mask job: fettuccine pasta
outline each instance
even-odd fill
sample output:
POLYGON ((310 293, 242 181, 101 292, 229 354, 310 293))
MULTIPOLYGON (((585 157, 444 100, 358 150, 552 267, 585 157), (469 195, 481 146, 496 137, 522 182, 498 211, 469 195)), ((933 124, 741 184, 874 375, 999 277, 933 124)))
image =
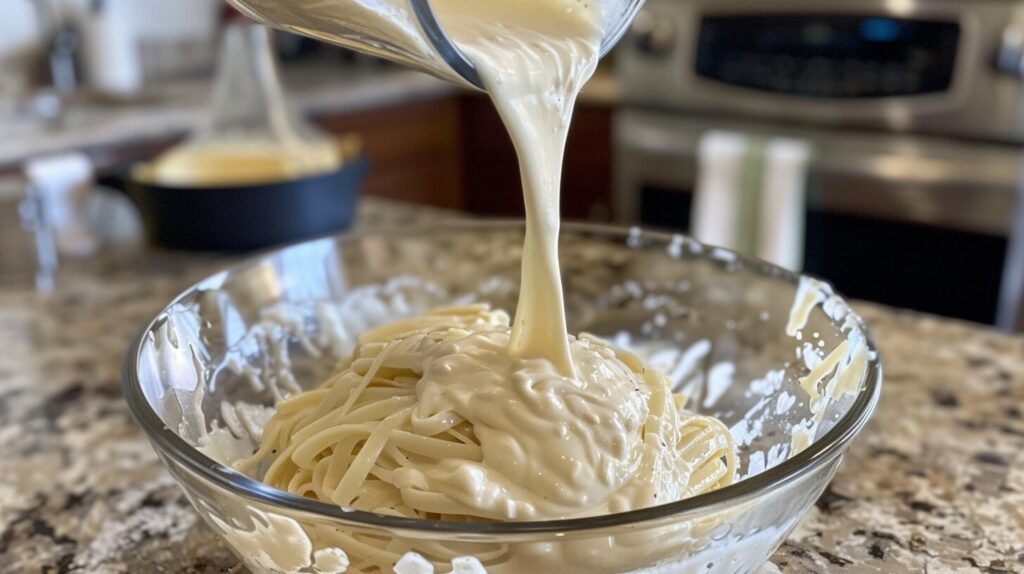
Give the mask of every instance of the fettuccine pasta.
MULTIPOLYGON (((590 335, 571 340, 578 377, 563 377, 548 361, 515 359, 506 351, 511 330, 507 314, 479 305, 444 309, 383 326, 361 336, 357 349, 320 388, 283 400, 265 427, 257 453, 235 465, 278 489, 337 505, 396 516, 461 521, 517 521, 591 516, 661 504, 719 489, 735 480, 735 458, 730 432, 720 421, 684 411, 685 399, 671 393, 668 380, 634 356, 590 335)), ((353 536, 344 547, 381 551, 386 541, 359 541, 353 536)), ((433 556, 457 553, 434 550, 433 556)))

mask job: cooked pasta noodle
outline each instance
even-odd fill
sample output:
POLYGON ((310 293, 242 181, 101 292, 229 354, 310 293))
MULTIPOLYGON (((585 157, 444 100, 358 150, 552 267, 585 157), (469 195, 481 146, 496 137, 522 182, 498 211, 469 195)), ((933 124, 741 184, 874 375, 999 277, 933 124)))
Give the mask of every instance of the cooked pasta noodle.
MULTIPOLYGON (((631 354, 588 335, 571 341, 572 356, 580 375, 574 378, 561 376, 547 360, 514 359, 506 352, 511 329, 507 314, 481 305, 442 309, 381 327, 363 335, 353 356, 342 362, 324 386, 280 402, 264 429, 258 451, 235 466, 279 489, 325 502, 388 515, 462 521, 533 520, 590 516, 666 503, 721 488, 735 479, 735 460, 730 432, 719 420, 683 411, 685 398, 672 394, 668 380, 631 354)), ((388 550, 392 540, 364 534, 335 532, 329 535, 368 569, 395 561, 399 549, 388 550)), ((440 561, 468 553, 466 548, 417 548, 417 552, 440 561)))

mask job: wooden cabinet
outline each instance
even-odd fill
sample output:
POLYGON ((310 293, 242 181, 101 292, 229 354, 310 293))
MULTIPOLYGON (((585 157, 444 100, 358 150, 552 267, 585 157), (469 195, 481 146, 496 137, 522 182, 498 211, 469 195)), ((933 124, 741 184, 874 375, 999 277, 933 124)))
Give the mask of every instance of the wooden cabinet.
POLYGON ((462 144, 459 127, 459 99, 454 97, 440 99, 322 118, 318 121, 322 127, 334 133, 356 133, 362 138, 365 153, 370 162, 370 168, 364 188, 365 193, 383 197, 455 209, 464 209, 462 144))
MULTIPOLYGON (((493 105, 486 97, 471 95, 462 97, 461 129, 463 138, 463 161, 465 208, 475 214, 494 216, 521 216, 524 211, 520 175, 513 145, 493 105)), ((566 219, 607 221, 610 217, 612 192, 611 107, 580 104, 577 108, 570 133, 564 164, 562 187, 562 213, 566 219)))
MULTIPOLYGON (((371 166, 364 190, 368 194, 466 211, 483 216, 521 216, 524 211, 521 182, 516 155, 509 137, 492 103, 485 96, 470 94, 320 119, 321 126, 335 133, 356 133, 362 137, 371 166)), ((569 138, 563 177, 563 214, 567 219, 603 221, 609 219, 611 200, 611 110, 608 106, 578 106, 569 138)))

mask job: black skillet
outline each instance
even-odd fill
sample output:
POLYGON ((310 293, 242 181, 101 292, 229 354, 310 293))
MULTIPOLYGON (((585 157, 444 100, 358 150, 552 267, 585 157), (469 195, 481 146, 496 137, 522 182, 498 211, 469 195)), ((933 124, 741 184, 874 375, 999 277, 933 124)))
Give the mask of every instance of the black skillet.
POLYGON ((131 176, 132 169, 105 181, 108 185, 123 189, 139 208, 151 245, 178 250, 243 252, 348 230, 355 216, 359 191, 368 167, 366 158, 350 161, 334 172, 298 179, 272 183, 231 187, 208 187, 196 188, 167 186, 141 181, 131 176))

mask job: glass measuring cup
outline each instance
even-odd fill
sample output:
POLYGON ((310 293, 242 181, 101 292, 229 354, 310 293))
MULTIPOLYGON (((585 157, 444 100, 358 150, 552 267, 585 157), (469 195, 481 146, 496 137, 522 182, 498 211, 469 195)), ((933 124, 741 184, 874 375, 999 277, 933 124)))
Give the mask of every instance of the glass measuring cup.
MULTIPOLYGON (((418 68, 441 78, 469 87, 483 89, 482 82, 474 66, 448 37, 435 14, 429 0, 227 0, 248 16, 269 25, 418 68)), ((605 55, 620 39, 642 5, 644 0, 601 0, 603 9, 601 56, 605 55)))

